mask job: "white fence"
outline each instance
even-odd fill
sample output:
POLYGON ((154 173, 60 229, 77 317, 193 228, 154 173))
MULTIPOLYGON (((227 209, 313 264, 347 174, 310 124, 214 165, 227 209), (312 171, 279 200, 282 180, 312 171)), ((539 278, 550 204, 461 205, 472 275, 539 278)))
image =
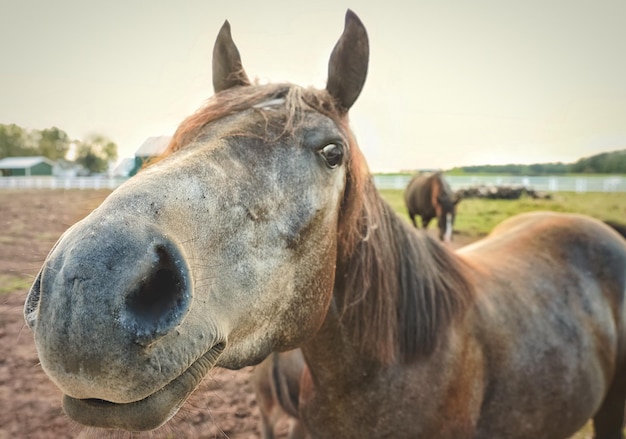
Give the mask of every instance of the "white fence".
MULTIPOLYGON (((522 186, 539 191, 555 192, 559 191, 576 192, 626 192, 626 177, 622 176, 596 177, 527 177, 505 176, 446 176, 446 179, 454 190, 480 185, 493 186, 509 185, 514 186, 522 186)), ((59 178, 53 177, 0 177, 0 189, 115 189, 124 182, 126 178, 86 177, 59 178)), ((404 189, 412 176, 406 175, 374 175, 374 182, 379 189, 404 189)))
MULTIPOLYGON (((594 177, 555 177, 551 176, 541 177, 495 176, 444 176, 454 190, 480 185, 491 186, 521 186, 539 191, 554 192, 560 191, 569 192, 626 192, 626 177, 622 176, 594 177)), ((380 189, 405 189, 412 176, 405 175, 374 175, 375 185, 380 189)))
POLYGON ((89 177, 68 177, 64 178, 50 177, 0 177, 0 189, 115 189, 125 181, 125 178, 89 177))

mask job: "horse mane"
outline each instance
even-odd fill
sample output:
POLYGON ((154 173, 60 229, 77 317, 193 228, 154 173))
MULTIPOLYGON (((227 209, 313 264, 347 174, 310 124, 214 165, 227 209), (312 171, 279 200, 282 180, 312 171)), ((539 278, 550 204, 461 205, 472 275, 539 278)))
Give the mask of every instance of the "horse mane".
POLYGON ((287 118, 281 135, 291 135, 297 127, 301 116, 300 110, 304 107, 309 107, 326 115, 345 128, 348 124, 343 121, 345 115, 326 90, 319 90, 312 88, 304 88, 291 84, 290 83, 274 84, 234 87, 217 93, 207 100, 201 108, 187 118, 180 124, 164 152, 147 163, 147 167, 162 160, 195 141, 201 134, 204 127, 209 123, 233 114, 250 109, 265 102, 277 99, 284 99, 288 110, 287 118))
POLYGON ((360 184, 360 194, 346 194, 346 198, 362 198, 360 214, 355 217, 356 221, 346 226, 356 230, 344 234, 357 240, 343 243, 347 248, 341 249, 345 259, 338 261, 340 273, 337 277, 336 289, 342 312, 342 318, 351 334, 351 338, 362 352, 386 364, 399 360, 407 363, 429 355, 436 349, 447 327, 456 319, 461 318, 474 296, 474 291, 465 262, 428 234, 413 229, 403 222, 380 196, 369 177, 360 184))

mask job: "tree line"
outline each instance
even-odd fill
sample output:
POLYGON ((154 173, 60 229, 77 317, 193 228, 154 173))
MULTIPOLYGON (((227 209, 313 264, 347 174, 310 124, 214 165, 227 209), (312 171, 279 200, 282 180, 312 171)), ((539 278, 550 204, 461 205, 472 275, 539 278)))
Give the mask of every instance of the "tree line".
POLYGON ((511 164, 503 165, 487 165, 467 166, 454 168, 447 172, 451 174, 477 173, 492 174, 528 176, 559 175, 575 173, 602 174, 626 174, 626 149, 616 151, 603 153, 580 159, 573 163, 542 163, 526 165, 511 164))
POLYGON ((117 160, 118 155, 116 144, 102 135, 96 134, 90 136, 83 140, 71 139, 66 132, 56 127, 39 130, 29 130, 14 124, 0 124, 0 159, 8 157, 35 156, 43 156, 56 162, 62 161, 71 162, 81 166, 90 173, 98 173, 107 171, 110 162, 117 160), (73 159, 68 161, 68 154, 73 147, 73 159))

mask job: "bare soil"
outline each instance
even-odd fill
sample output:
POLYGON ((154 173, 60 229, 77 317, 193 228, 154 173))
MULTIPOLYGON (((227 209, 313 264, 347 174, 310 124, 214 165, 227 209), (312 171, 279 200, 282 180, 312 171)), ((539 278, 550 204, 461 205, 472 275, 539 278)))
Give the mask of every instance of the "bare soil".
MULTIPOLYGON (((118 437, 127 438, 214 438, 251 439, 260 437, 260 420, 258 407, 249 382, 252 367, 236 371, 216 369, 209 375, 175 418, 158 431, 145 433, 124 433, 92 429, 78 425, 67 417, 61 409, 61 394, 40 368, 31 330, 25 326, 22 311, 25 296, 45 257, 58 238, 66 229, 98 206, 110 192, 86 190, 1 190, 0 195, 0 439, 19 438, 45 439, 118 437)), ((455 237, 455 247, 468 243, 471 239, 461 235, 455 237)), ((278 425, 279 438, 286 438, 287 426, 285 421, 278 425)))

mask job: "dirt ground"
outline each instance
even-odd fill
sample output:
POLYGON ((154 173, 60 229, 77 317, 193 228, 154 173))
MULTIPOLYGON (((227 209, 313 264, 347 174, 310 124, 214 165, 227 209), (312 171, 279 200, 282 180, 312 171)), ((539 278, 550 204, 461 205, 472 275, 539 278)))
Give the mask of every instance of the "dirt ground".
MULTIPOLYGON (((43 439, 120 437, 125 438, 210 438, 252 439, 260 437, 259 411, 249 381, 252 367, 236 371, 216 369, 209 375, 175 418, 159 430, 147 433, 122 433, 91 429, 75 424, 61 410, 61 394, 43 372, 39 365, 31 331, 24 324, 22 309, 26 294, 45 257, 58 237, 71 225, 91 211, 108 195, 109 191, 67 190, 1 190, 0 195, 0 439, 19 438, 43 439)), ((279 438, 286 438, 286 421, 278 425, 279 438)), ((459 235, 455 240, 455 246, 466 244, 470 240, 459 235)))

